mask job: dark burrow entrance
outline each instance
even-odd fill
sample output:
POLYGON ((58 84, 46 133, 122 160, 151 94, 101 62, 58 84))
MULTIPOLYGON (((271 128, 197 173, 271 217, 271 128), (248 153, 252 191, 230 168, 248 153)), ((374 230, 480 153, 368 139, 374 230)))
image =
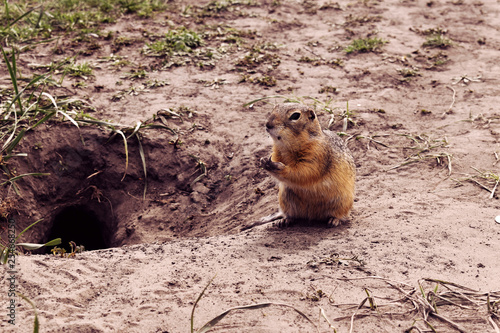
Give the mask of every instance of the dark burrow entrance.
MULTIPOLYGON (((47 241, 57 238, 61 238, 62 243, 58 247, 64 248, 68 252, 72 251, 69 242, 73 242, 78 246, 84 245, 86 251, 91 250, 103 249, 111 246, 112 229, 113 221, 108 220, 112 214, 98 214, 93 210, 88 207, 81 205, 76 205, 64 208, 54 217, 51 228, 48 232, 47 241)), ((45 252, 50 253, 52 248, 47 248, 45 252)))

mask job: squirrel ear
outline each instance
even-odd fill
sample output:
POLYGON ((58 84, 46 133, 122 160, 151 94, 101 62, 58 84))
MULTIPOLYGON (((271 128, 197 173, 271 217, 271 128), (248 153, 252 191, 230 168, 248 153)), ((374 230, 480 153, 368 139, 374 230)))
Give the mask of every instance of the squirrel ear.
POLYGON ((315 112, 311 109, 308 110, 309 115, 309 119, 312 120, 314 120, 316 117, 315 113, 313 113, 315 112))

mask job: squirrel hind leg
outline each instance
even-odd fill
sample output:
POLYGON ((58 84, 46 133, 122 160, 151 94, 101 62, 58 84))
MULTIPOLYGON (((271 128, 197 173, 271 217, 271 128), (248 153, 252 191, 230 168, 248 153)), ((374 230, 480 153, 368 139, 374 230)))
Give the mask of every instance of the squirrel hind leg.
POLYGON ((296 221, 296 220, 291 218, 283 217, 273 224, 279 228, 286 228, 292 226, 296 221))
POLYGON ((266 223, 274 222, 273 225, 279 228, 286 228, 292 225, 296 222, 296 219, 289 217, 287 217, 280 209, 280 211, 264 217, 260 220, 263 224, 266 223))
POLYGON ((340 219, 335 217, 331 217, 328 221, 327 223, 327 227, 330 228, 337 227, 348 222, 348 220, 344 218, 340 219))

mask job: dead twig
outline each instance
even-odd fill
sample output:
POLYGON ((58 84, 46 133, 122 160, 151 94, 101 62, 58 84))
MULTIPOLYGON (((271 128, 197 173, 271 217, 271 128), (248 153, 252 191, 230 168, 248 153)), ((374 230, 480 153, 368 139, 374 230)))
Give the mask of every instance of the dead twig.
POLYGON ((451 163, 452 155, 446 152, 442 152, 432 153, 431 151, 438 148, 448 148, 448 141, 446 137, 442 139, 433 139, 424 134, 415 136, 411 134, 396 134, 405 137, 415 143, 415 145, 411 147, 406 147, 404 148, 414 150, 403 162, 388 169, 386 171, 392 170, 414 163, 431 159, 436 159, 437 164, 440 165, 443 159, 447 160, 448 176, 450 176, 452 171, 452 167, 451 163))
POLYGON ((434 312, 431 313, 432 316, 441 320, 447 323, 462 333, 465 333, 470 332, 456 323, 434 312))
POLYGON ((443 113, 442 116, 443 117, 449 113, 450 113, 452 109, 455 102, 456 93, 455 89, 449 86, 447 86, 447 88, 453 91, 452 101, 450 106, 449 106, 448 110, 443 113))
POLYGON ((489 199, 494 198, 495 193, 498 186, 500 182, 500 176, 490 171, 481 171, 474 167, 470 167, 478 173, 477 175, 466 175, 466 177, 460 179, 456 179, 457 183, 462 184, 460 183, 464 181, 468 181, 474 183, 484 189, 490 192, 489 199), (477 180, 475 180, 478 178, 482 179, 488 182, 494 188, 490 189, 488 186, 484 185, 477 180))
POLYGON ((353 135, 346 140, 348 141, 353 137, 357 140, 364 139, 368 140, 367 147, 367 151, 370 147, 370 142, 372 142, 387 148, 391 148, 390 146, 374 138, 384 136, 389 136, 387 135, 375 135, 371 136, 357 135, 353 135))
POLYGON ((488 320, 495 330, 495 333, 500 333, 500 330, 498 326, 494 321, 492 318, 492 316, 490 316, 489 315, 488 320))
MULTIPOLYGON (((472 312, 476 317, 472 318, 464 318, 463 321, 470 324, 475 318, 484 323, 484 317, 476 318, 480 309, 487 312, 487 318, 490 325, 495 329, 495 333, 500 333, 498 326, 494 319, 500 319, 498 313, 500 302, 500 291, 483 293, 455 283, 436 279, 425 278, 418 281, 418 289, 407 284, 390 280, 377 276, 350 279, 338 279, 346 281, 375 279, 382 281, 405 296, 398 300, 400 304, 409 303, 414 306, 410 309, 396 313, 378 311, 382 306, 397 305, 393 303, 376 305, 374 300, 381 297, 374 296, 372 292, 365 288, 367 295, 356 309, 352 315, 339 317, 331 321, 336 321, 350 319, 350 333, 353 332, 355 318, 371 316, 375 314, 379 316, 407 316, 416 311, 421 317, 421 321, 415 320, 410 328, 406 329, 404 333, 431 331, 436 333, 439 329, 433 321, 437 321, 463 333, 471 330, 464 327, 448 317, 444 311, 450 307, 457 307, 462 310, 472 312), (426 327, 417 327, 418 322, 423 323, 426 327), (369 301, 369 306, 364 305, 369 301)), ((388 296, 382 299, 390 299, 388 296)))
POLYGON ((479 75, 475 77, 470 77, 466 74, 459 77, 455 78, 454 77, 452 84, 455 85, 459 83, 462 83, 464 86, 471 82, 481 82, 482 75, 479 75))
POLYGON ((489 197, 491 199, 493 198, 496 190, 499 183, 500 179, 497 179, 494 187, 491 191, 491 193, 489 197))

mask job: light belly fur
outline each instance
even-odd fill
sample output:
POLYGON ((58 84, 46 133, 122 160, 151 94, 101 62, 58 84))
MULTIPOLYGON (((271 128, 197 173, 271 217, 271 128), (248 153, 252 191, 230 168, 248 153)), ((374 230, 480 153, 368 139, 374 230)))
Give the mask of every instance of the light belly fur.
POLYGON ((286 217, 293 218, 315 220, 319 220, 328 219, 332 217, 343 217, 349 210, 352 206, 353 198, 349 198, 351 191, 339 191, 338 185, 331 181, 324 181, 319 184, 307 187, 294 187, 281 183, 279 193, 280 207, 286 217))

